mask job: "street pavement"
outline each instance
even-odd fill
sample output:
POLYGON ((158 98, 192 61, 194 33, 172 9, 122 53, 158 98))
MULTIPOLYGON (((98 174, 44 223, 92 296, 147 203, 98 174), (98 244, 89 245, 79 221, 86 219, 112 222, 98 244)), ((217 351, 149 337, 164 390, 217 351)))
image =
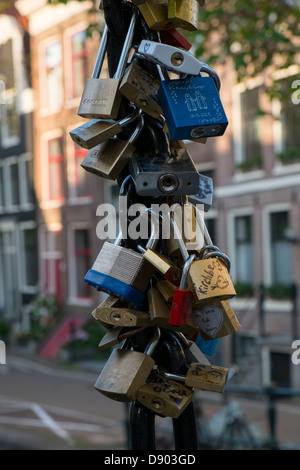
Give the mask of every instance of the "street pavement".
MULTIPOLYGON (((92 361, 64 364, 54 360, 48 360, 33 356, 24 357, 14 352, 7 352, 6 365, 0 365, 0 449, 13 450, 29 449, 36 450, 128 450, 128 405, 108 399, 98 392, 93 386, 104 364, 92 361)), ((234 405, 224 407, 224 395, 218 393, 195 391, 195 406, 200 439, 203 428, 211 433, 220 432, 225 422, 231 419, 234 412, 242 413, 256 439, 264 439, 268 437, 267 402, 262 398, 233 395, 227 396, 234 405)), ((279 400, 276 406, 277 414, 276 437, 288 448, 300 448, 300 399, 279 400)), ((162 418, 156 417, 156 425, 157 449, 165 450, 172 449, 172 423, 170 418, 162 418)))

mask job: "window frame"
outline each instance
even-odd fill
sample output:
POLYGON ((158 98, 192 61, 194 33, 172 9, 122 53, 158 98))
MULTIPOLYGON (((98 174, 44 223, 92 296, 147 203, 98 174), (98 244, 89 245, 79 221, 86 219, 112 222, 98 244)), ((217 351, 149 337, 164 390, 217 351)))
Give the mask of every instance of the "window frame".
MULTIPOLYGON (((68 230, 68 302, 70 305, 91 306, 93 301, 91 292, 90 295, 82 297, 78 295, 76 282, 77 276, 77 267, 75 249, 75 234, 76 230, 87 230, 90 236, 91 232, 91 226, 85 222, 77 222, 69 225, 68 230)), ((92 248, 90 245, 90 257, 92 254, 92 248)), ((87 270, 90 269, 90 265, 87 270)), ((84 282, 84 279, 81 281, 84 282)))

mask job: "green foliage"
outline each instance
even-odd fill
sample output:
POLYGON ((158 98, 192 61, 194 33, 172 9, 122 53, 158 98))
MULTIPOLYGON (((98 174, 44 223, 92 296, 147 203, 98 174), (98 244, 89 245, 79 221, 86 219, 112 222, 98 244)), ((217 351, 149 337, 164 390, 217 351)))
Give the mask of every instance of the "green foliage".
POLYGON ((75 333, 75 338, 70 340, 67 344, 64 345, 64 349, 68 351, 70 354, 71 359, 74 359, 87 357, 91 359, 103 360, 108 358, 111 352, 111 349, 103 350, 104 351, 97 349, 99 344, 106 331, 102 326, 97 323, 93 321, 89 321, 82 327, 81 331, 87 335, 81 338, 77 336, 79 332, 75 333))
POLYGON ((246 171, 250 171, 256 169, 258 169, 262 167, 262 157, 259 155, 255 156, 254 156, 250 159, 248 159, 239 164, 238 167, 240 170, 246 172, 246 171))
MULTIPOLYGON (((280 0, 272 0, 272 2, 264 0, 258 0, 254 3, 249 0, 211 0, 201 9, 199 31, 188 33, 189 39, 195 44, 195 55, 211 65, 222 64, 228 57, 232 59, 236 73, 238 82, 247 77, 254 77, 271 65, 275 69, 284 68, 296 63, 295 57, 298 52, 300 31, 299 12, 299 4, 280 0)), ((271 93, 274 83, 270 83, 272 78, 268 77, 268 88, 271 93)))
POLYGON ((274 299, 285 299, 292 298, 293 292, 293 290, 292 286, 288 284, 277 283, 272 285, 265 288, 265 291, 267 295, 274 299))
POLYGON ((299 162, 300 162, 300 149, 298 148, 292 148, 285 150, 278 154, 277 153, 277 158, 284 164, 299 162))
POLYGON ((236 289, 237 296, 244 297, 252 297, 254 294, 254 288, 252 284, 239 281, 238 281, 234 283, 235 291, 236 289))
POLYGON ((0 337, 4 338, 8 335, 10 331, 10 327, 9 323, 5 320, 1 318, 0 319, 0 337))
POLYGON ((30 316, 31 322, 31 327, 29 335, 30 339, 32 339, 36 341, 40 341, 45 335, 56 323, 61 314, 60 308, 59 304, 54 295, 39 295, 30 302, 28 306, 28 311, 30 316))

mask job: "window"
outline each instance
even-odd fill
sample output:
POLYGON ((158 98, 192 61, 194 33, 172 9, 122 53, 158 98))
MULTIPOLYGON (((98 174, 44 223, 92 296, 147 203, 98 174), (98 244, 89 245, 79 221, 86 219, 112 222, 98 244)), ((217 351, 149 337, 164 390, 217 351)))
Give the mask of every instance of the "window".
POLYGON ((279 352, 270 351, 270 379, 273 386, 278 387, 290 387, 291 383, 290 372, 290 365, 291 363, 290 354, 279 352))
POLYGON ((260 158, 261 153, 261 149, 259 133, 259 127, 260 121, 258 116, 259 104, 259 87, 254 87, 256 88, 246 90, 240 95, 241 117, 241 140, 243 144, 242 154, 242 162, 246 161, 249 162, 260 158))
POLYGON ((299 149, 300 145, 299 120, 300 120, 300 106, 293 103, 291 99, 292 88, 292 84, 295 80, 299 79, 299 76, 293 76, 278 81, 278 83, 280 90, 283 95, 280 99, 281 107, 280 119, 282 128, 282 150, 299 149))
POLYGON ((271 284, 291 284, 291 253, 290 244, 286 237, 286 231, 289 225, 288 222, 288 211, 283 211, 281 212, 274 212, 270 214, 270 243, 271 265, 271 284))
POLYGON ((44 99, 44 106, 51 108, 56 108, 61 106, 63 102, 63 95, 62 72, 62 48, 60 42, 56 42, 49 45, 45 48, 45 58, 46 80, 46 92, 42 94, 42 102, 44 99))
POLYGON ((12 223, 4 226, 0 227, 0 279, 1 283, 0 294, 0 305, 7 316, 13 318, 17 316, 19 312, 20 302, 19 279, 19 270, 17 260, 16 229, 16 228, 12 223))
POLYGON ((58 200, 63 198, 62 178, 63 174, 62 168, 63 162, 63 143, 62 138, 57 138, 48 141, 48 174, 49 200, 58 200))
POLYGON ((59 248, 61 230, 51 230, 43 227, 41 234, 41 248, 42 270, 42 291, 46 294, 55 294, 57 299, 61 299, 62 293, 61 270, 61 266, 62 254, 59 248))
POLYGON ((37 234, 36 229, 30 222, 28 223, 20 224, 20 239, 22 258, 22 272, 21 287, 23 291, 30 291, 35 292, 38 281, 38 261, 37 238, 37 234))
POLYGON ((71 37, 71 46, 72 66, 71 64, 72 72, 72 93, 71 98, 75 98, 81 96, 82 94, 86 79, 87 79, 87 61, 86 38, 86 33, 83 31, 75 33, 71 37))
POLYGON ((68 170, 69 198, 76 199, 80 198, 89 197, 90 193, 89 177, 89 173, 80 166, 81 163, 88 151, 82 148, 73 142, 69 155, 68 170))
POLYGON ((0 67, 1 71, 0 78, 3 85, 1 88, 1 103, 0 107, 1 113, 0 117, 1 135, 1 142, 3 147, 9 147, 15 145, 19 142, 19 121, 16 84, 16 79, 14 71, 13 54, 13 40, 9 39, 8 41, 0 45, 0 67))
POLYGON ((252 229, 252 221, 251 216, 237 216, 234 221, 235 247, 235 263, 236 281, 247 283, 253 283, 253 260, 252 229))
POLYGON ((84 278, 87 272, 90 268, 91 260, 90 252, 89 231, 86 229, 74 229, 74 249, 75 271, 75 297, 80 298, 90 298, 90 289, 88 285, 84 282, 84 278))

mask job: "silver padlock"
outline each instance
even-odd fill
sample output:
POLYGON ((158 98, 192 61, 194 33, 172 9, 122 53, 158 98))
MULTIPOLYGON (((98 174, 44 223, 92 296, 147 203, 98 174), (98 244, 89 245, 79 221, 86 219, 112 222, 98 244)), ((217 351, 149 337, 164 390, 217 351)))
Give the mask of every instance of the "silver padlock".
MULTIPOLYGON (((151 278, 155 271, 154 266, 144 258, 142 254, 128 248, 121 246, 122 240, 122 233, 120 232, 114 243, 105 242, 102 247, 91 269, 87 272, 84 281, 100 290, 121 297, 139 307, 144 302, 145 293, 151 278)), ((155 223, 146 247, 147 248, 155 248, 158 241, 158 228, 155 223)))
POLYGON ((122 132, 127 125, 133 122, 138 118, 140 114, 140 110, 135 109, 130 115, 123 118, 118 121, 112 120, 98 120, 94 119, 89 121, 74 129, 69 133, 73 141, 78 145, 86 149, 90 149, 101 143, 122 132))
POLYGON ((91 79, 87 80, 83 93, 80 105, 78 111, 78 115, 87 118, 93 118, 116 119, 118 115, 120 105, 122 98, 119 88, 120 81, 124 73, 134 34, 137 15, 137 11, 134 7, 131 20, 123 47, 118 66, 113 78, 99 78, 106 53, 108 29, 106 24, 104 29, 95 65, 91 79))
POLYGON ((123 169, 135 151, 134 143, 139 136, 143 128, 143 118, 141 117, 135 129, 127 141, 122 140, 117 137, 109 139, 90 150, 82 162, 81 165, 85 170, 98 176, 112 180, 116 180, 123 169))

